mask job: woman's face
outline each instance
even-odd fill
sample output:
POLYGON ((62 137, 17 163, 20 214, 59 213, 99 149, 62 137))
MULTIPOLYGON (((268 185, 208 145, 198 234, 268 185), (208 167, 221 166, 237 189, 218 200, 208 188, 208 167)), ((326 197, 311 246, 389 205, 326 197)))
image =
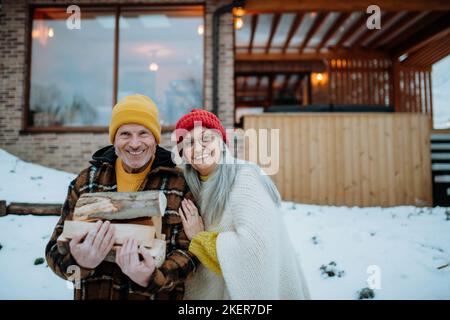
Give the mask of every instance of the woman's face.
POLYGON ((194 169, 200 173, 200 175, 208 175, 213 172, 220 160, 222 142, 221 144, 222 139, 220 133, 210 129, 202 127, 196 127, 185 135, 182 142, 183 156, 187 163, 191 164, 194 169))

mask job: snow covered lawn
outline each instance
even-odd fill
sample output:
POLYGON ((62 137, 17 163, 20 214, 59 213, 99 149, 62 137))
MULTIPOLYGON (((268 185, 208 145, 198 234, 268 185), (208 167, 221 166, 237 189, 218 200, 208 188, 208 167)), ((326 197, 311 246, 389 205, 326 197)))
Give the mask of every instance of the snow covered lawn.
MULTIPOLYGON (((445 208, 418 208, 410 206, 387 208, 363 208, 331 207, 299 204, 284 202, 283 207, 283 218, 297 254, 301 256, 301 264, 308 282, 313 299, 358 299, 358 291, 368 286, 366 280, 372 275, 366 271, 370 266, 379 273, 380 289, 374 289, 375 299, 450 299, 450 222, 447 217, 445 208)), ((72 299, 72 290, 46 266, 46 262, 35 265, 35 259, 44 257, 45 246, 57 221, 57 217, 18 216, 10 215, 0 219, 0 299, 72 299)), ((24 162, 0 149, 0 200, 20 202, 49 202, 62 203, 65 197, 68 184, 75 175, 24 162)))

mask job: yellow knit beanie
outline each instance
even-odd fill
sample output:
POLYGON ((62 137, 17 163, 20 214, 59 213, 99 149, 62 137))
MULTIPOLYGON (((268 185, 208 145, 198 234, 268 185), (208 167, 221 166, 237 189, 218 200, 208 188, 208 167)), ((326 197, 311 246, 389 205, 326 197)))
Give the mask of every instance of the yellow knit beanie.
POLYGON ((147 127, 153 134, 157 143, 160 144, 161 128, 158 118, 158 110, 156 105, 149 97, 138 94, 127 96, 120 100, 114 107, 112 112, 112 116, 109 128, 110 143, 114 144, 115 135, 120 126, 127 124, 138 124, 147 127))

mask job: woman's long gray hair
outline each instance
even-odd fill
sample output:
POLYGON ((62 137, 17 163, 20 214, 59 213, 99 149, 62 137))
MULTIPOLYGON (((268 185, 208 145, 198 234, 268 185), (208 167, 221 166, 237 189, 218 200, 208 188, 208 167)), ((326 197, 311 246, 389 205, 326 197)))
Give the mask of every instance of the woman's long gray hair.
POLYGON ((187 183, 199 207, 200 214, 201 214, 206 227, 215 225, 219 223, 229 198, 230 193, 240 168, 243 166, 248 166, 257 172, 259 177, 261 177, 261 181, 268 193, 275 203, 277 207, 281 207, 281 197, 275 185, 272 181, 257 165, 232 157, 228 148, 222 140, 221 145, 222 150, 220 162, 214 171, 209 177, 207 181, 202 184, 199 178, 197 171, 188 163, 184 163, 184 175, 187 183))

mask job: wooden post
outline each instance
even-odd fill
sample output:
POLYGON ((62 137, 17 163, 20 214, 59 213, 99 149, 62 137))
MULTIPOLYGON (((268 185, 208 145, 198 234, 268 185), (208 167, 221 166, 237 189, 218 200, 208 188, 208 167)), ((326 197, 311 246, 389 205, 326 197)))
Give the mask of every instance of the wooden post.
POLYGON ((5 216, 7 215, 6 208, 6 202, 5 200, 1 200, 0 203, 0 217, 5 216))
POLYGON ((35 215, 60 215, 62 206, 61 204, 51 204, 29 203, 22 203, 12 202, 7 206, 6 211, 7 214, 24 215, 32 214, 35 215))

